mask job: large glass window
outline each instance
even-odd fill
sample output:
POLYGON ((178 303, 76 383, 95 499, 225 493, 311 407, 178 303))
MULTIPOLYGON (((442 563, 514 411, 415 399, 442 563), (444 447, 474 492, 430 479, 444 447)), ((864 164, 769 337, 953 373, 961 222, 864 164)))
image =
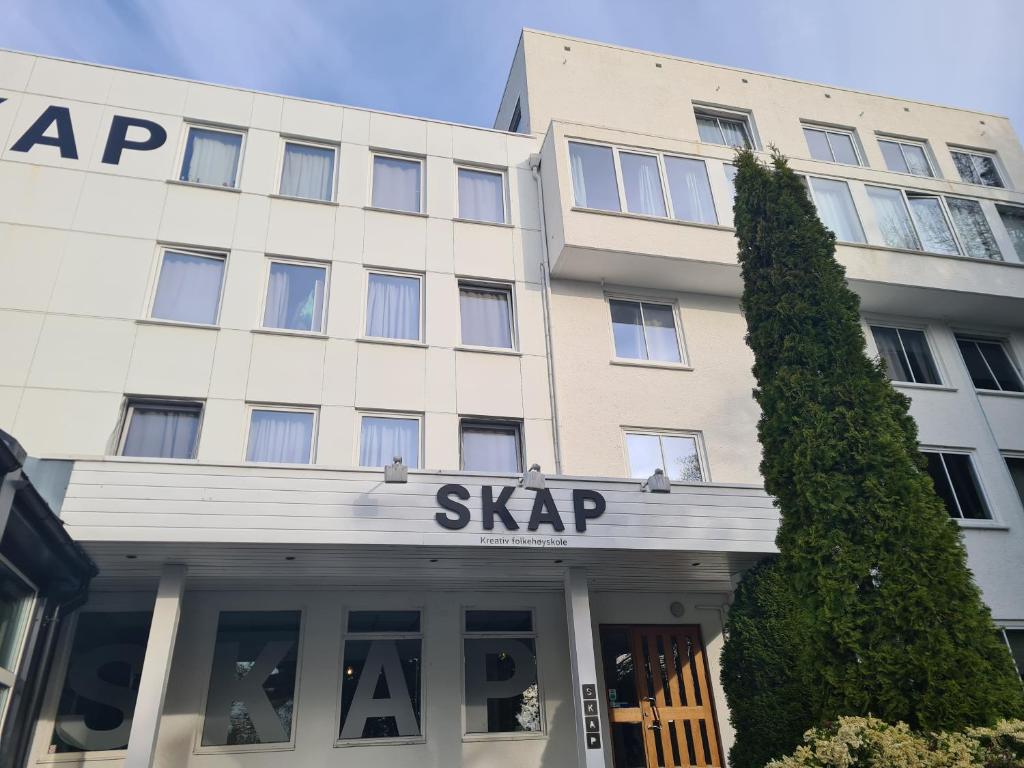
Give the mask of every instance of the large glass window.
POLYGON ((861 165, 860 158, 857 152, 852 132, 836 129, 814 128, 805 126, 803 130, 812 158, 824 161, 854 165, 861 165))
POLYGON ((820 217, 825 226, 834 232, 837 240, 846 242, 865 243, 863 231, 847 183, 842 181, 811 176, 810 181, 814 201, 820 217))
POLYGON ((922 451, 927 461, 927 470, 933 481, 936 492, 943 501, 951 517, 962 519, 989 519, 990 515, 983 498, 971 458, 968 454, 931 451, 922 451))
POLYGON ((243 134, 196 127, 189 127, 182 167, 179 179, 188 182, 214 186, 233 188, 237 186, 237 178, 243 138, 243 134))
POLYGON ((684 221, 712 224, 718 223, 706 167, 704 161, 688 158, 665 155, 664 162, 672 204, 674 218, 684 221))
POLYGON ((1024 207, 997 205, 997 209, 1001 219, 1006 229, 1015 251, 1019 260, 1024 261, 1024 207))
POLYGON ((467 610, 465 614, 464 645, 465 718, 467 734, 517 732, 536 733, 543 731, 543 719, 537 667, 536 637, 534 633, 532 611, 481 611, 467 610))
POLYGON ((963 150, 951 150, 951 155, 962 181, 975 184, 994 187, 1004 187, 1003 182, 999 175, 993 156, 985 154, 963 150))
POLYGON ((927 384, 941 384, 940 379, 923 331, 911 329, 872 325, 871 329, 880 357, 885 363, 887 375, 891 380, 927 384))
POLYGON ((124 456, 187 459, 195 458, 198 439, 202 405, 198 403, 178 403, 137 400, 130 400, 128 404, 120 454, 124 456))
POLYGON ((460 301, 461 331, 462 343, 466 345, 509 349, 513 349, 512 312, 512 299, 510 287, 485 284, 467 283, 459 283, 460 301))
POLYGON ((663 217, 667 216, 657 156, 620 151, 619 159, 628 212, 638 214, 663 217))
POLYGON ((1003 630, 1004 636, 1020 676, 1024 681, 1024 628, 1007 628, 1003 630))
POLYGON ((873 204, 877 221, 886 245, 895 248, 914 250, 921 250, 921 246, 902 191, 898 189, 870 186, 866 186, 867 192, 873 204))
POLYGON ((1020 500, 1024 505, 1024 456, 1005 456, 1005 462, 1009 471, 1020 500))
POLYGON ((640 433, 626 433, 626 444, 631 478, 645 479, 651 476, 655 469, 661 468, 669 479, 680 482, 702 482, 706 477, 702 466, 695 435, 640 433))
POLYGON ((190 323, 212 325, 217 323, 219 311, 225 265, 224 255, 194 253, 168 250, 163 252, 158 281, 151 314, 152 318, 190 323))
POLYGON ((50 754, 120 750, 127 748, 151 623, 151 614, 147 612, 89 612, 78 614, 67 667, 54 722, 54 728, 49 749, 50 754))
POLYGON ((312 459, 316 414, 312 411, 263 409, 255 407, 251 413, 251 417, 246 459, 250 462, 309 464, 312 459))
POLYGON ((366 316, 366 335, 370 337, 417 341, 421 339, 421 278, 414 276, 371 272, 368 276, 368 288, 366 316))
POLYGON ((616 357, 624 359, 661 361, 681 363, 680 346, 676 329, 674 308, 670 305, 621 299, 609 299, 616 357))
POLYGON ((360 455, 359 464, 364 467, 383 467, 391 464, 395 457, 401 457, 403 462, 407 467, 418 468, 420 442, 419 429, 420 419, 412 417, 363 415, 361 422, 360 455))
POLYGON ((349 612, 344 647, 339 740, 377 739, 418 737, 422 735, 421 720, 423 673, 420 615, 418 611, 359 610, 349 612))
POLYGON ((893 139, 879 139, 879 144, 888 169, 892 171, 930 177, 934 176, 923 144, 915 142, 893 139))
POLYGON ((374 155, 371 203, 374 207, 409 212, 418 213, 422 211, 422 161, 418 159, 405 158, 383 155, 374 155))
POLYGON ((263 322, 263 327, 322 333, 324 321, 327 274, 327 267, 271 260, 263 322))
POLYGON ((996 339, 971 337, 958 335, 956 339, 964 361, 975 387, 981 390, 1020 392, 1024 391, 1021 374, 1011 357, 1005 343, 996 339))
POLYGON ((613 153, 612 147, 573 142, 569 142, 569 156, 575 203, 579 207, 611 211, 621 211, 620 205, 613 153))
POLYGON ((522 471, 520 435, 519 424, 509 422, 494 422, 465 420, 460 424, 461 458, 461 466, 463 470, 516 474, 522 471))
POLYGON ((959 251, 955 238, 944 213, 939 196, 908 192, 907 197, 912 217, 918 233, 923 249, 930 252, 949 255, 958 255, 959 251))
POLYGON ((334 148, 291 142, 286 142, 285 147, 280 191, 281 195, 315 200, 328 201, 333 200, 335 158, 336 152, 334 148))
POLYGON ((7 705, 16 682, 16 677, 35 595, 34 589, 0 559, 0 728, 3 724, 7 705))
POLYGON ((220 613, 208 690, 201 746, 251 745, 288 743, 292 740, 301 615, 299 611, 225 611, 220 613))
POLYGON ((1001 256, 999 249, 980 204, 977 200, 946 197, 946 201, 956 230, 967 255, 976 258, 1000 260, 1001 256))
POLYGON ((459 217, 466 220, 496 223, 505 223, 505 189, 504 174, 500 172, 461 167, 458 171, 458 189, 459 217))
POLYGON ((730 115, 720 114, 709 110, 695 109, 695 114, 700 140, 703 142, 739 148, 745 147, 752 148, 753 144, 747 118, 739 115, 730 115))

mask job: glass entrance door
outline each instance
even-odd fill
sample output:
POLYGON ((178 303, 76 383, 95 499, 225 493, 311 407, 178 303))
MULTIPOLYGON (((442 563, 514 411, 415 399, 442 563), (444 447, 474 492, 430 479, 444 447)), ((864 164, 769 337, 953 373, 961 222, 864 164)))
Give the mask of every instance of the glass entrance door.
POLYGON ((720 751, 705 660, 698 626, 606 626, 601 628, 602 657, 615 768, 689 768, 693 766, 722 766, 720 751))

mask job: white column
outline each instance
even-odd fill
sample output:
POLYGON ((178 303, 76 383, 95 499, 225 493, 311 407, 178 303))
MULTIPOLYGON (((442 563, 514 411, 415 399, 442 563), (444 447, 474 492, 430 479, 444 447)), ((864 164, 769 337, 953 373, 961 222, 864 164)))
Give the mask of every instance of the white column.
POLYGON ((605 768, 604 751, 607 747, 609 736, 601 724, 600 712, 602 707, 597 685, 597 661, 594 647, 588 584, 582 568, 569 568, 565 574, 564 588, 569 640, 573 699, 577 736, 578 768, 605 768), (593 697, 584 697, 584 687, 588 694, 593 692, 593 697), (593 746, 595 735, 600 746, 593 746), (598 730, 594 732, 595 724, 598 730))
POLYGON ((187 570, 185 565, 165 564, 162 570, 153 614, 126 756, 122 768, 152 768, 154 755, 177 633, 182 599, 184 592, 187 570))

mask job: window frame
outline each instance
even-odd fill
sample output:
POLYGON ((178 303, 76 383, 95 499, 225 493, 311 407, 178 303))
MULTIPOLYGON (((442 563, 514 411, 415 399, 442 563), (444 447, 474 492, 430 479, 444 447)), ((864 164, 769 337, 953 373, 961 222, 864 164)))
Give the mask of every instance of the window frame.
MULTIPOLYGON (((820 207, 817 202, 813 179, 817 178, 823 180, 843 183, 846 187, 854 214, 863 240, 859 242, 840 239, 836 235, 836 243, 857 246, 866 246, 870 244, 867 237, 867 231, 865 227, 862 215, 858 208, 856 200, 853 195, 850 185, 850 179, 840 178, 818 174, 800 173, 797 174, 806 180, 805 186, 808 196, 814 206, 816 214, 821 221, 820 207)), ((828 225, 822 220, 822 225, 829 229, 828 225)))
POLYGON ((280 134, 281 144, 277 173, 277 192, 272 196, 284 199, 304 202, 337 205, 340 158, 339 145, 334 143, 285 134, 280 134), (282 192, 284 168, 288 145, 293 145, 331 151, 333 155, 332 176, 330 188, 331 196, 327 199, 311 198, 286 194, 282 192))
POLYGON ((332 261, 324 260, 266 254, 262 296, 259 308, 257 332, 287 335, 298 335, 316 338, 323 338, 327 336, 327 324, 330 298, 332 261), (320 320, 321 330, 308 330, 268 326, 264 324, 273 263, 296 266, 313 267, 324 270, 324 295, 322 311, 320 320))
MULTIPOLYGON (((975 482, 978 495, 987 517, 981 518, 968 518, 963 515, 958 495, 944 458, 942 460, 943 469, 957 505, 959 516, 953 515, 953 510, 949 510, 949 519, 955 521, 958 525, 970 527, 974 526, 987 527, 999 526, 1000 521, 996 513, 996 509, 991 502, 975 459, 976 451, 971 448, 940 446, 929 444, 918 444, 918 452, 922 454, 929 453, 941 455, 948 454, 966 456, 969 463, 971 474, 975 482)), ((923 467, 922 472, 927 475, 927 469, 923 467)), ((936 495, 941 498, 936 490, 936 495)))
POLYGON ((211 122, 184 120, 183 125, 183 134, 176 162, 177 175, 171 180, 175 183, 209 189, 236 191, 241 191, 241 180, 248 139, 248 128, 211 122), (192 128, 209 131, 240 136, 241 140, 235 179, 232 186, 217 185, 190 181, 181 178, 184 171, 184 164, 188 149, 192 128))
POLYGON ((458 429, 459 451, 459 471, 487 475, 502 475, 506 473, 487 470, 465 470, 464 431, 466 426, 494 429, 507 428, 513 430, 516 440, 516 454, 519 467, 512 474, 516 476, 522 473, 526 465, 524 451, 525 445, 523 420, 511 418, 460 415, 458 429))
POLYGON ((522 116, 521 103, 521 98, 517 98, 515 105, 511 115, 507 131, 511 133, 519 133, 519 129, 521 125, 522 116))
POLYGON ((817 162, 825 162, 848 167, 869 167, 855 128, 844 127, 801 120, 800 124, 802 131, 815 131, 825 134, 826 141, 832 156, 832 160, 823 160, 812 156, 810 146, 805 137, 805 141, 809 154, 808 159, 817 162), (836 159, 836 154, 831 142, 830 134, 843 135, 849 138, 857 160, 856 164, 845 163, 836 159))
POLYGON ((321 406, 312 406, 273 404, 268 404, 256 402, 246 402, 245 437, 243 442, 242 463, 249 466, 282 466, 286 467, 313 466, 317 464, 317 454, 320 414, 321 406), (252 416, 254 411, 266 411, 296 413, 310 413, 313 417, 311 432, 310 459, 308 463, 298 464, 251 460, 247 458, 252 428, 252 416))
POLYGON ((724 132, 721 126, 722 120, 738 123, 742 125, 750 150, 759 151, 761 147, 751 111, 719 106, 700 102, 691 102, 697 131, 697 141, 704 144, 733 148, 731 144, 705 142, 700 138, 699 125, 696 120, 700 117, 718 120, 718 127, 724 138, 724 132))
POLYGON ((124 400, 119 435, 116 445, 116 456, 130 461, 196 461, 204 423, 206 403, 204 399, 168 398, 149 396, 135 396, 127 395, 124 400), (165 410, 182 412, 189 411, 195 411, 198 415, 198 419, 195 443, 191 457, 185 458, 161 457, 147 457, 125 456, 123 451, 131 423, 132 418, 137 407, 161 408, 165 410))
POLYGON ((506 354, 520 354, 518 328, 518 308, 516 302, 515 282, 456 276, 459 319, 459 341, 455 349, 506 354), (492 346, 468 344, 463 341, 462 329, 461 300, 461 294, 463 286, 496 293, 503 292, 508 296, 509 304, 510 347, 492 346))
POLYGON ((456 214, 454 221, 486 225, 507 227, 512 226, 510 222, 510 207, 511 197, 509 188, 507 167, 459 161, 454 161, 455 200, 456 214), (502 211, 503 217, 500 222, 470 218, 462 215, 460 203, 460 173, 463 170, 500 176, 502 188, 502 211))
POLYGON ((929 326, 925 325, 888 320, 878 320, 868 317, 864 321, 868 329, 866 336, 869 340, 876 357, 882 359, 873 331, 874 327, 888 328, 896 331, 903 353, 909 360, 900 331, 916 331, 922 333, 928 354, 939 381, 935 383, 927 383, 888 379, 893 386, 905 386, 913 388, 923 388, 947 390, 952 388, 947 383, 947 376, 939 356, 936 353, 929 326))
POLYGON ((1011 191, 1007 176, 997 152, 993 150, 984 150, 950 144, 946 146, 950 153, 950 157, 957 171, 956 182, 992 189, 1003 189, 1011 191), (966 180, 962 178, 953 156, 956 153, 972 157, 972 166, 977 174, 977 167, 973 158, 980 157, 990 160, 997 177, 1000 181, 1000 185, 990 185, 966 180))
MULTIPOLYGON (((405 465, 412 470, 422 470, 425 464, 424 459, 425 442, 424 429, 425 421, 423 412, 413 412, 366 409, 355 409, 359 419, 359 428, 355 432, 355 458, 353 465, 363 470, 372 471, 380 471, 382 467, 367 466, 360 463, 361 455, 363 421, 365 417, 410 420, 417 420, 418 466, 405 465)), ((407 458, 402 456, 404 464, 407 458)))
POLYGON ((625 477, 630 480, 643 480, 647 478, 633 478, 628 445, 628 435, 644 435, 655 436, 659 438, 659 449, 662 459, 662 468, 671 483, 683 484, 704 483, 712 482, 702 431, 698 430, 674 429, 665 429, 624 426, 621 427, 623 452, 626 472, 625 477), (693 438, 702 476, 701 481, 683 481, 673 480, 667 472, 662 437, 674 437, 693 438))
MULTIPOLYGON (((1021 365, 1020 359, 1016 354, 1009 337, 1004 336, 954 329, 954 339, 960 359, 968 379, 975 392, 991 395, 1015 397, 1024 397, 1024 390, 1020 391, 981 388, 976 385, 959 348, 959 343, 963 341, 975 343, 979 342, 999 345, 1006 356, 1007 360, 1017 377, 1018 382, 1024 387, 1024 370, 1021 365)), ((987 361, 982 353, 981 357, 993 379, 998 384, 998 380, 987 361)))
POLYGON ((418 154, 370 147, 370 169, 367 182, 368 194, 366 208, 370 210, 407 215, 426 217, 427 199, 426 200, 427 188, 426 174, 427 168, 426 157, 418 154), (420 184, 419 197, 419 211, 412 211, 375 205, 373 201, 374 177, 376 157, 380 157, 418 163, 420 167, 419 180, 420 184))
POLYGON ((341 617, 338 666, 338 678, 336 704, 337 708, 334 725, 335 735, 332 747, 339 748, 385 745, 422 744, 427 743, 427 721, 429 709, 427 703, 430 688, 427 684, 427 620, 428 612, 419 601, 414 604, 397 606, 386 602, 382 605, 376 602, 372 607, 349 604, 343 605, 341 617), (342 701, 344 685, 345 644, 352 638, 365 640, 386 639, 420 639, 420 660, 424 673, 421 679, 420 698, 420 717, 419 722, 420 732, 419 736, 404 736, 358 739, 340 739, 342 701), (350 613, 366 611, 415 611, 419 613, 420 628, 418 633, 408 632, 350 632, 347 627, 350 613))
POLYGON ((220 324, 230 256, 230 252, 187 247, 179 247, 172 244, 160 243, 157 248, 158 254, 152 285, 147 302, 145 321, 153 323, 198 328, 220 329, 220 324), (168 253, 173 253, 195 257, 221 260, 223 264, 214 323, 196 323, 188 321, 156 317, 153 314, 165 263, 165 258, 168 253))
POLYGON ((364 289, 362 293, 361 329, 359 339, 368 342, 420 347, 425 345, 425 273, 421 272, 366 266, 364 270, 364 289), (370 283, 372 275, 392 276, 417 279, 419 283, 419 334, 417 339, 406 339, 369 335, 367 331, 368 319, 370 283))
POLYGON ((942 179, 928 141, 923 139, 914 139, 890 134, 876 133, 876 139, 879 144, 879 150, 881 154, 881 143, 886 142, 897 145, 905 163, 908 167, 908 171, 900 171, 889 168, 883 152, 883 160, 887 171, 912 176, 916 178, 925 178, 942 179), (907 161, 904 146, 912 146, 921 149, 930 172, 930 175, 915 174, 909 171, 910 164, 907 161))
POLYGON ((548 730, 545 692, 544 689, 540 643, 537 620, 537 610, 535 606, 517 604, 513 605, 489 606, 474 604, 464 604, 460 606, 459 645, 460 695, 461 733, 463 743, 497 741, 546 739, 549 735, 548 730), (465 642, 466 638, 520 638, 533 640, 536 658, 538 699, 540 729, 536 731, 509 731, 505 732, 469 733, 467 729, 466 694, 466 669, 465 642), (485 610, 506 612, 519 611, 528 611, 531 616, 531 631, 499 631, 491 632, 466 630, 466 614, 474 610, 485 610))
MULTIPOLYGON (((671 298, 654 298, 627 293, 609 292, 604 295, 608 313, 609 322, 608 326, 611 349, 611 362, 615 364, 688 370, 692 370, 687 351, 679 302, 671 298), (641 317, 643 321, 643 304, 651 304, 667 307, 672 311, 676 341, 680 358, 679 362, 620 357, 617 353, 614 334, 614 325, 611 319, 611 305, 613 301, 637 303, 641 305, 641 317)), ((645 346, 646 344, 646 323, 643 327, 645 346)))
POLYGON ((0 565, 8 569, 32 594, 25 598, 25 604, 22 609, 23 613, 18 630, 18 636, 13 646, 13 667, 0 666, 0 690, 6 689, 8 694, 0 705, 0 729, 2 729, 18 682, 18 674, 23 660, 30 629, 39 599, 39 590, 36 584, 4 556, 0 554, 0 565))

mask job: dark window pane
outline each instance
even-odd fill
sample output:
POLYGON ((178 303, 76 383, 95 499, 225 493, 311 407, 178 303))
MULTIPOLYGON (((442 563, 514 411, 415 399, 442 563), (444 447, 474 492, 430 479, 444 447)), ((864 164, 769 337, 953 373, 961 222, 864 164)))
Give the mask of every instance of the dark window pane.
POLYGON ((879 140, 879 144, 888 169, 894 171, 899 172, 908 173, 909 171, 906 161, 898 143, 890 141, 879 140))
POLYGON ((638 696, 635 679, 634 661, 630 641, 630 634, 628 630, 620 628, 604 628, 601 634, 601 646, 605 680, 605 684, 608 691, 608 705, 612 708, 639 706, 638 696))
POLYGON ((871 330, 877 346, 880 358, 885 362, 887 376, 893 381, 912 381, 909 367, 900 342, 897 329, 872 325, 871 330))
POLYGON ((927 384, 939 384, 940 380, 931 355, 924 332, 910 329, 899 329, 899 333, 915 382, 927 384))
POLYGON ((18 668, 23 635, 28 619, 28 612, 32 604, 33 590, 10 569, 0 562, 0 667, 12 672, 18 668))
POLYGON ((922 452, 927 461, 927 472, 932 478, 936 493, 943 501, 951 517, 961 517, 958 505, 946 474, 940 453, 931 452, 922 452))
POLYGON ((1024 679, 1024 629, 1006 629, 1005 631, 1008 644, 1020 675, 1024 679))
POLYGON ((987 519, 989 515, 984 504, 970 457, 964 454, 947 453, 943 455, 947 470, 952 481, 954 491, 959 502, 963 517, 971 519, 987 519))
POLYGON ((970 155, 960 152, 952 151, 951 155, 958 172, 962 180, 969 183, 980 184, 982 183, 981 179, 976 170, 974 164, 970 155))
POLYGON ((467 610, 465 614, 465 628, 467 632, 528 632, 533 630, 532 612, 528 610, 467 610))
POLYGON ((978 175, 985 186, 1002 187, 1003 184, 996 169, 993 158, 978 155, 974 155, 973 158, 978 175))
POLYGON ((1006 457, 1005 460, 1018 494, 1021 500, 1024 505, 1024 458, 1018 457, 1006 457))
POLYGON ((345 642, 342 676, 342 693, 339 735, 341 739, 363 739, 419 736, 421 732, 422 641, 418 639, 392 639, 350 640, 345 642))
POLYGON ((819 160, 832 162, 834 159, 826 135, 824 131, 804 128, 804 132, 812 158, 819 160))
POLYGON ((999 386, 992 374, 976 342, 969 339, 957 339, 958 345, 965 363, 975 387, 981 389, 998 390, 999 386))
POLYGON ((538 685, 535 641, 530 638, 487 637, 483 638, 465 638, 464 643, 465 673, 465 709, 466 729, 468 733, 535 732, 541 730, 540 698, 538 685))
POLYGON ((643 727, 642 723, 615 723, 611 725, 615 768, 644 768, 648 765, 646 755, 643 727))
POLYGON ((617 300, 610 300, 611 316, 616 357, 627 359, 635 359, 646 360, 647 356, 640 303, 636 302, 617 300))
POLYGON ((128 429, 122 450, 123 456, 189 459, 194 459, 199 427, 200 413, 199 408, 173 408, 156 406, 134 405, 131 410, 128 429))
POLYGON ((1004 346, 998 342, 984 341, 976 341, 976 345, 996 378, 999 388, 1004 391, 1021 392, 1022 388, 1020 376, 1012 363, 1004 346))
POLYGON ((348 632, 364 632, 383 633, 388 632, 420 632, 420 611, 363 611, 358 610, 348 612, 348 632))

